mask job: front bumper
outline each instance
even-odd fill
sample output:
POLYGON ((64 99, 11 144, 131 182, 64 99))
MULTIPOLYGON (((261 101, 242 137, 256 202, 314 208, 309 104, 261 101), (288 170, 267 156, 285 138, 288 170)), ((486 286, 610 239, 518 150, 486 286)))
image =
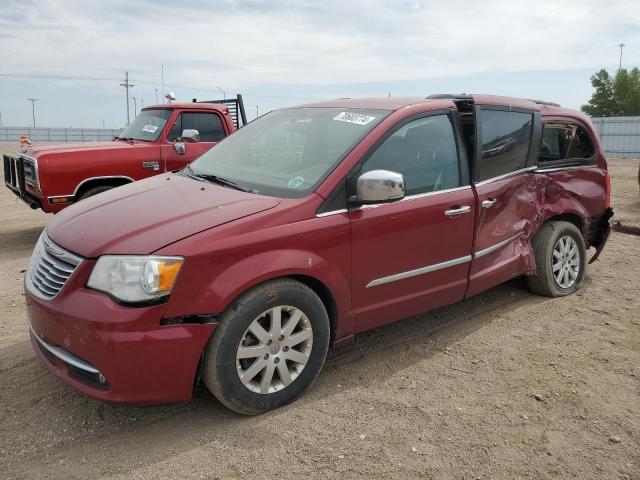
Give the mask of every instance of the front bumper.
POLYGON ((74 284, 82 272, 77 271, 56 299, 49 301, 39 299, 26 290, 26 299, 32 345, 37 355, 55 375, 80 392, 108 403, 147 405, 187 401, 191 399, 199 361, 205 345, 215 328, 216 324, 195 324, 159 325, 165 305, 137 308, 129 308, 118 305, 105 295, 74 284))

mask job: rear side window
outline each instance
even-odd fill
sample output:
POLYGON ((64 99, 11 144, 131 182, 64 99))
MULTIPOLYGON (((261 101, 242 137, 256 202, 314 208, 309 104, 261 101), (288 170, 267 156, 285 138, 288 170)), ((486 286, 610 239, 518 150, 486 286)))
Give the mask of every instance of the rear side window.
POLYGON ((482 152, 478 167, 478 181, 482 181, 525 168, 530 145, 533 121, 533 115, 529 113, 497 110, 484 110, 480 110, 480 123, 482 143, 482 152))
POLYGON ((434 115, 409 122, 397 130, 379 146, 365 162, 361 172, 381 169, 388 170, 403 174, 406 188, 407 195, 441 190, 460 186, 460 179, 457 147, 452 125, 448 115, 434 115))
POLYGON ((543 163, 566 160, 578 160, 589 159, 594 155, 595 151, 593 142, 589 134, 584 127, 573 123, 566 122, 548 122, 543 125, 543 131, 539 155, 539 162, 543 163))
POLYGON ((169 135, 169 141, 176 141, 182 134, 183 130, 188 129, 194 129, 199 131, 199 137, 201 142, 217 142, 223 139, 225 135, 223 127, 219 116, 213 113, 186 112, 179 115, 169 135))

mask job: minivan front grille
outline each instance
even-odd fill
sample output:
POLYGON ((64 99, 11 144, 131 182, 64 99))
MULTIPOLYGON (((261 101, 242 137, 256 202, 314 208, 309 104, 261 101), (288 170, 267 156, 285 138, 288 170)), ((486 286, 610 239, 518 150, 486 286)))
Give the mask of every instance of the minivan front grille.
POLYGON ((31 293, 41 298, 49 300, 55 297, 63 287, 75 270, 77 266, 82 260, 82 258, 60 247, 50 240, 44 230, 34 249, 26 276, 27 280, 27 285, 31 293))

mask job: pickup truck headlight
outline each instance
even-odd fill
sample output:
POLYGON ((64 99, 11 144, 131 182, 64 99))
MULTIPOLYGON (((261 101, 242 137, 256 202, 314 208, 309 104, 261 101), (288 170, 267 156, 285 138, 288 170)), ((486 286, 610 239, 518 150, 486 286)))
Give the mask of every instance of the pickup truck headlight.
POLYGON ((87 283, 87 287, 104 292, 121 301, 129 303, 147 302, 162 299, 170 294, 184 259, 180 257, 104 255, 100 257, 94 267, 87 283))

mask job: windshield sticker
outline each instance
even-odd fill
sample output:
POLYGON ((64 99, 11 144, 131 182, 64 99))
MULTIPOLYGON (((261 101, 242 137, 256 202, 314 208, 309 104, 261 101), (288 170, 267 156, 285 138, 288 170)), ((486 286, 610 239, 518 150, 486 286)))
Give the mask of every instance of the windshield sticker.
POLYGON ((291 178, 288 182, 287 187, 290 189, 296 189, 303 185, 304 183, 304 177, 300 176, 298 176, 291 178))
POLYGON ((364 126, 368 124, 375 119, 375 117, 358 114, 354 113, 346 112, 342 112, 335 117, 334 116, 334 120, 346 122, 364 126))
POLYGON ((151 133, 152 134, 156 132, 158 128, 157 126, 153 125, 145 125, 142 129, 143 132, 151 133))

